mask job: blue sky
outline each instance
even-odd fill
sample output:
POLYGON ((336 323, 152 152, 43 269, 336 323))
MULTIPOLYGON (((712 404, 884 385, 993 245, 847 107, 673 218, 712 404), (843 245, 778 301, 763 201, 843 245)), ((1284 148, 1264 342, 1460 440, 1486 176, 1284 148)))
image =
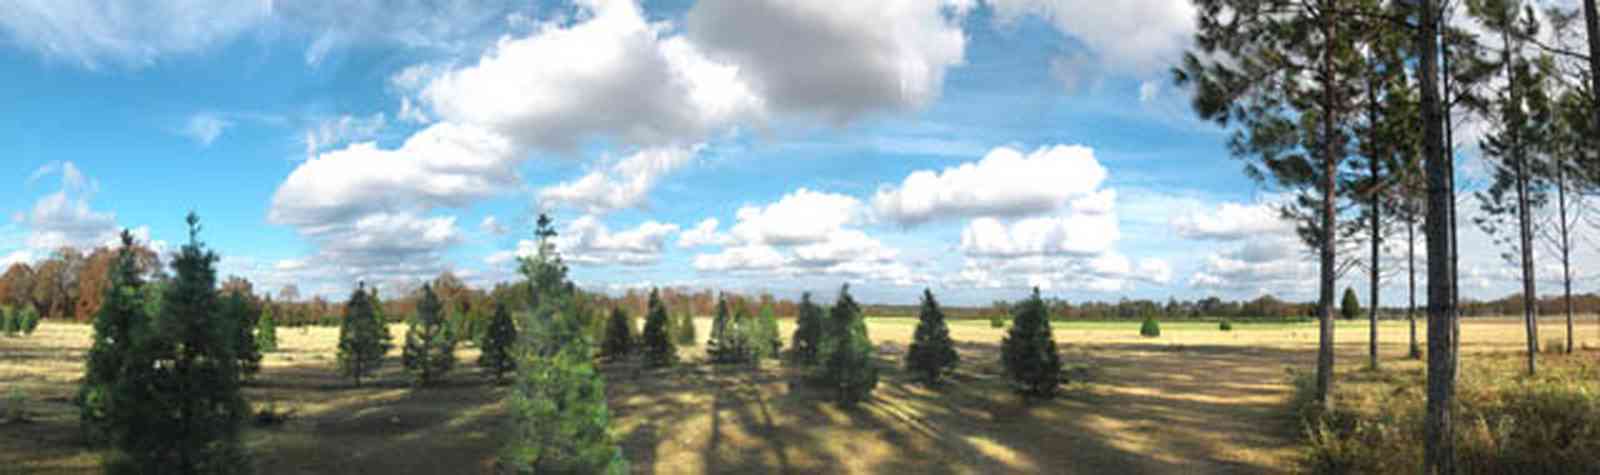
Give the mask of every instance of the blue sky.
MULTIPOLYGON (((226 0, 198 8, 160 0, 137 12, 101 0, 23 1, 0 20, 0 157, 0 208, 8 219, 0 232, 0 255, 7 263, 37 260, 59 245, 95 246, 125 226, 165 246, 183 239, 182 214, 195 208, 205 220, 204 240, 224 256, 223 272, 247 276, 269 290, 294 282, 304 291, 337 296, 359 279, 403 286, 448 270, 480 284, 509 279, 538 211, 555 215, 578 282, 610 292, 648 284, 772 291, 787 297, 808 290, 828 293, 846 281, 868 302, 911 302, 925 285, 957 304, 1016 298, 1032 285, 1070 300, 1258 295, 1310 296, 1316 270, 1266 204, 1276 195, 1247 180, 1223 147, 1227 131, 1196 120, 1166 70, 1190 42, 1192 9, 1184 0, 1133 0, 1112 6, 1077 0, 901 0, 850 4, 764 0, 518 2, 494 1, 280 3, 226 0)), ((1492 261, 1477 275, 1488 295, 1503 289, 1492 261)))

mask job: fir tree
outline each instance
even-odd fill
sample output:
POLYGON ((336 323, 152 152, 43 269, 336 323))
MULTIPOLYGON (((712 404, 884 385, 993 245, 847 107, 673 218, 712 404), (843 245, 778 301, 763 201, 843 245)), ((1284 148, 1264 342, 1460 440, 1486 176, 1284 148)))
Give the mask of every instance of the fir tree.
POLYGON ((504 381, 505 373, 516 370, 516 361, 512 353, 517 336, 517 331, 509 311, 503 303, 497 303, 493 317, 486 329, 484 336, 480 344, 481 352, 478 362, 479 366, 489 371, 496 382, 504 381))
POLYGON ((521 474, 544 473, 592 473, 621 474, 629 472, 627 463, 609 430, 609 418, 602 377, 592 365, 592 349, 583 329, 588 310, 566 278, 566 271, 550 239, 556 235, 547 216, 540 215, 536 232, 539 244, 537 255, 522 259, 521 271, 528 279, 534 308, 524 319, 517 365, 518 377, 507 404, 511 425, 507 440, 499 455, 500 471, 521 474))
POLYGON ((255 332, 255 344, 258 352, 263 353, 277 352, 276 322, 275 317, 274 307, 269 300, 263 307, 255 332))
POLYGON ((869 338, 866 326, 859 307, 850 295, 848 285, 841 288, 837 303, 830 309, 820 348, 819 357, 823 364, 820 382, 835 392, 835 401, 842 405, 850 406, 866 399, 878 383, 878 370, 873 360, 876 351, 869 338))
POLYGON ((713 363, 728 363, 737 361, 736 350, 736 328, 733 328, 733 318, 729 313, 728 303, 725 295, 719 295, 716 311, 706 351, 713 363))
POLYGON ((822 309, 811 301, 811 294, 807 292, 802 295, 798 308, 797 325, 791 340, 791 361, 803 366, 812 366, 818 362, 817 356, 820 339, 822 335, 823 320, 822 309))
POLYGON ((698 338, 693 316, 684 312, 676 317, 676 322, 674 333, 674 337, 677 344, 681 345, 692 346, 696 344, 698 338))
POLYGON ((652 289, 649 298, 648 305, 649 311, 643 331, 642 340, 643 350, 647 364, 656 367, 669 365, 676 360, 675 348, 668 331, 671 324, 667 311, 659 296, 659 289, 652 289))
POLYGON ((152 332, 136 337, 113 391, 111 431, 117 452, 108 467, 113 472, 140 473, 237 473, 250 471, 248 457, 239 441, 239 432, 249 409, 239 390, 236 322, 227 318, 220 308, 214 265, 218 258, 198 241, 199 219, 193 212, 188 217, 190 240, 171 261, 175 275, 165 290, 160 311, 152 332))
POLYGON ((145 300, 144 282, 135 265, 132 234, 125 229, 121 235, 122 245, 112 266, 102 305, 95 317, 93 343, 87 355, 85 374, 75 401, 80 409, 80 424, 84 439, 93 446, 108 442, 110 438, 111 400, 113 385, 123 379, 122 374, 136 335, 142 335, 150 320, 145 300))
POLYGON ((634 344, 634 337, 631 322, 625 310, 620 307, 613 307, 606 329, 605 338, 602 345, 602 354, 613 359, 618 359, 626 357, 632 352, 634 344))
POLYGON ((1341 317, 1345 319, 1354 319, 1359 317, 1361 312, 1361 305, 1359 300, 1352 288, 1347 287, 1342 298, 1340 309, 1341 317))
POLYGON ((247 379, 260 371, 262 355, 257 348, 254 332, 259 314, 250 301, 249 297, 241 292, 233 291, 222 297, 220 311, 223 318, 233 322, 231 326, 235 329, 235 352, 241 377, 247 379))
POLYGON ((754 330, 751 338, 757 358, 778 358, 782 349, 782 342, 779 331, 779 327, 772 304, 763 304, 758 319, 754 323, 754 330))
POLYGON ((20 312, 13 313, 9 308, 0 307, 0 332, 3 332, 6 337, 15 337, 20 330, 20 312))
POLYGON ((455 343, 447 328, 445 318, 442 312, 442 305, 430 284, 425 283, 422 288, 422 294, 417 304, 415 317, 410 320, 403 353, 404 367, 415 375, 417 384, 422 385, 431 385, 454 367, 455 361, 454 349, 455 343))
POLYGON ((341 373, 352 378, 356 386, 360 386, 362 377, 373 373, 381 366, 384 357, 390 348, 387 338, 386 328, 380 323, 374 304, 375 298, 368 295, 363 281, 352 294, 345 306, 345 314, 340 330, 338 360, 341 373))
POLYGON ((1052 396, 1060 381, 1061 364, 1045 307, 1036 287, 1030 298, 1018 303, 1013 310, 1013 320, 1010 330, 1002 342, 1002 362, 1006 372, 1025 395, 1047 397, 1052 396))
POLYGON ((944 315, 931 290, 925 289, 921 304, 920 321, 914 332, 914 338, 906 355, 906 369, 917 374, 924 383, 932 385, 939 383, 943 375, 954 368, 959 360, 947 327, 944 315))

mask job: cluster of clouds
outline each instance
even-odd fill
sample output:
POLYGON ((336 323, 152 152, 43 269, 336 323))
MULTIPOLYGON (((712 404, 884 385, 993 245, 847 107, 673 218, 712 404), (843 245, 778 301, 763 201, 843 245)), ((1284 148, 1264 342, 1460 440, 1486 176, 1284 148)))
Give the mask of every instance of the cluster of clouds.
POLYGON ((43 186, 43 182, 54 176, 59 176, 57 191, 43 195, 27 211, 14 213, 9 227, 19 227, 25 230, 22 235, 23 246, 0 256, 0 264, 24 263, 45 257, 59 249, 69 247, 82 250, 119 244, 121 231, 126 228, 139 241, 145 243, 159 252, 166 249, 165 241, 152 240, 148 226, 129 226, 119 225, 115 212, 96 210, 90 204, 100 188, 99 182, 88 176, 72 161, 50 162, 32 172, 23 183, 24 188, 43 186))

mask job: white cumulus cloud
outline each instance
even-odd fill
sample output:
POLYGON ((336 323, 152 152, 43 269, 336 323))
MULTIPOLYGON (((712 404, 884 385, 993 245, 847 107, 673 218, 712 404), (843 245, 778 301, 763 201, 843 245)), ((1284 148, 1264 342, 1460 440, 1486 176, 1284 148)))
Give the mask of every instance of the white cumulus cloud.
POLYGON ((1109 173, 1095 158, 1093 151, 1087 147, 1056 145, 1026 153, 1007 147, 994 148, 979 161, 966 163, 940 171, 924 170, 911 173, 897 186, 886 186, 879 189, 872 201, 878 215, 905 225, 913 225, 944 217, 1020 216, 1053 212, 1077 200, 1088 210, 1109 208, 1110 196, 1102 196, 1099 189, 1109 173))

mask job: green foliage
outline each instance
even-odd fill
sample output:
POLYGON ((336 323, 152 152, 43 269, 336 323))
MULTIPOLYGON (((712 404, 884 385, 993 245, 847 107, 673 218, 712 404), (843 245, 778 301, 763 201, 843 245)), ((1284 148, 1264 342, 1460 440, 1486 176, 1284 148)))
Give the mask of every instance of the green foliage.
POLYGON ((0 412, 0 422, 6 422, 10 423, 26 421, 27 417, 26 411, 27 397, 20 387, 12 387, 7 395, 5 407, 0 412))
POLYGON ((907 370, 917 375, 922 382, 932 385, 940 382, 942 377, 956 366, 959 360, 942 311, 931 290, 925 289, 921 305, 918 324, 906 356, 905 364, 907 370))
POLYGON ((371 296, 367 293, 365 285, 361 283, 351 295, 345 306, 345 314, 340 329, 337 358, 341 374, 352 378, 356 386, 360 386, 362 377, 372 374, 382 365, 384 356, 392 347, 386 325, 382 322, 377 303, 376 288, 371 296))
POLYGON ((125 230, 121 235, 122 245, 111 268, 101 307, 96 315, 92 344, 87 354, 84 378, 74 401, 80 410, 80 426, 84 440, 93 446, 111 441, 111 423, 114 410, 111 404, 113 386, 119 381, 125 380, 126 360, 131 352, 136 337, 145 333, 156 308, 151 308, 148 297, 157 286, 146 286, 135 265, 134 242, 132 235, 125 230))
POLYGON ((7 308, 0 308, 0 332, 9 337, 16 337, 20 330, 20 312, 15 312, 11 311, 7 308))
POLYGON ((677 322, 674 326, 673 336, 675 341, 678 345, 692 346, 696 344, 698 339, 697 332, 693 316, 684 312, 676 317, 677 322))
POLYGON ((1341 318, 1346 319, 1355 319, 1360 317, 1362 313, 1360 301, 1352 288, 1347 287, 1341 300, 1340 311, 1341 318))
POLYGON ((1013 307, 1013 321, 1009 331, 1002 341, 1002 363, 1007 374, 1025 395, 1047 397, 1052 396, 1060 381, 1061 364, 1047 314, 1047 310, 1036 287, 1030 297, 1013 307))
POLYGON ((1147 316, 1140 325, 1140 335, 1144 337, 1159 337, 1161 333, 1160 323, 1152 316, 1147 316))
POLYGON ((40 313, 31 305, 25 305, 12 316, 16 317, 20 322, 22 333, 26 336, 31 336, 33 332, 37 329, 41 321, 40 313))
POLYGON ((1233 328, 1233 326, 1229 320, 1223 319, 1219 324, 1219 331, 1231 331, 1233 328))
POLYGON ((610 420, 604 392, 604 383, 587 354, 589 350, 581 338, 567 344, 563 350, 549 356, 528 355, 521 362, 521 370, 507 404, 511 425, 509 436, 498 457, 504 472, 524 474, 559 473, 628 474, 628 465, 609 430, 610 420))
POLYGON ((517 336, 517 330, 510 314, 505 305, 497 302, 493 316, 488 325, 480 344, 481 352, 477 364, 491 373, 496 381, 503 381, 505 373, 516 370, 516 360, 512 352, 517 336))
POLYGON ((811 301, 811 293, 807 292, 802 295, 798 308, 796 328, 792 335, 791 342, 790 358, 791 362, 804 366, 815 366, 818 362, 818 355, 824 322, 822 309, 811 301))
POLYGON ((648 314, 642 336, 642 347, 646 363, 651 366, 658 367, 672 364, 676 358, 675 347, 669 335, 671 323, 665 306, 661 300, 657 289, 652 289, 648 303, 648 314))
POLYGON ((601 354, 614 359, 624 358, 633 352, 635 339, 631 322, 627 312, 620 307, 613 307, 610 318, 607 325, 605 338, 602 344, 601 354))
POLYGON ((276 332, 277 325, 273 306, 269 301, 263 308, 255 330, 255 345, 259 353, 265 353, 276 352, 278 348, 276 332))
MULTIPOLYGON (((1487 383, 1462 386, 1455 408, 1457 464, 1468 473, 1600 473, 1600 393, 1579 367, 1575 372, 1563 376, 1534 379, 1489 377, 1475 380, 1487 383)), ((1383 385, 1343 399, 1332 410, 1321 410, 1311 397, 1315 386, 1309 374, 1296 378, 1292 403, 1301 417, 1306 437, 1305 465, 1308 473, 1422 473, 1425 394, 1414 389, 1421 381, 1396 381, 1398 389, 1383 385), (1351 401, 1366 401, 1359 407, 1351 406, 1351 401)))
POLYGON ((1007 323, 1005 316, 1000 314, 997 314, 990 317, 989 321, 991 328, 1002 329, 1006 327, 1007 323))
POLYGON ((222 318, 232 322, 232 326, 235 330, 235 352, 241 377, 247 378, 259 372, 261 364, 262 354, 257 348, 254 330, 258 324, 259 312, 252 303, 248 295, 235 291, 222 297, 220 309, 222 318))
POLYGON ((779 326, 774 310, 769 303, 762 306, 758 319, 752 322, 749 338, 756 358, 778 358, 782 349, 782 342, 779 330, 779 326))
POLYGON ((161 310, 149 332, 136 332, 111 391, 110 431, 117 453, 108 465, 108 471, 126 473, 238 473, 251 471, 248 456, 238 438, 242 423, 249 411, 239 389, 240 378, 237 355, 237 322, 223 313, 216 288, 215 255, 198 242, 198 217, 191 213, 188 218, 190 240, 171 261, 174 275, 163 296, 161 310))
POLYGON ((837 302, 830 310, 819 348, 819 358, 822 363, 822 371, 818 379, 821 384, 835 392, 835 401, 842 405, 851 406, 866 399, 879 383, 878 370, 874 361, 876 350, 871 342, 859 307, 849 293, 849 288, 847 284, 841 288, 837 302))
POLYGON ((442 305, 430 284, 425 283, 422 288, 422 294, 417 304, 417 313, 410 321, 406 335, 402 358, 405 368, 415 376, 417 384, 425 386, 435 383, 453 368, 456 362, 454 353, 455 342, 447 327, 442 305))
POLYGON ((726 296, 719 296, 717 307, 717 314, 713 322, 710 340, 707 343, 707 352, 713 363, 725 364, 748 363, 754 361, 755 354, 751 345, 748 317, 744 315, 744 309, 740 308, 737 315, 730 315, 726 296))

